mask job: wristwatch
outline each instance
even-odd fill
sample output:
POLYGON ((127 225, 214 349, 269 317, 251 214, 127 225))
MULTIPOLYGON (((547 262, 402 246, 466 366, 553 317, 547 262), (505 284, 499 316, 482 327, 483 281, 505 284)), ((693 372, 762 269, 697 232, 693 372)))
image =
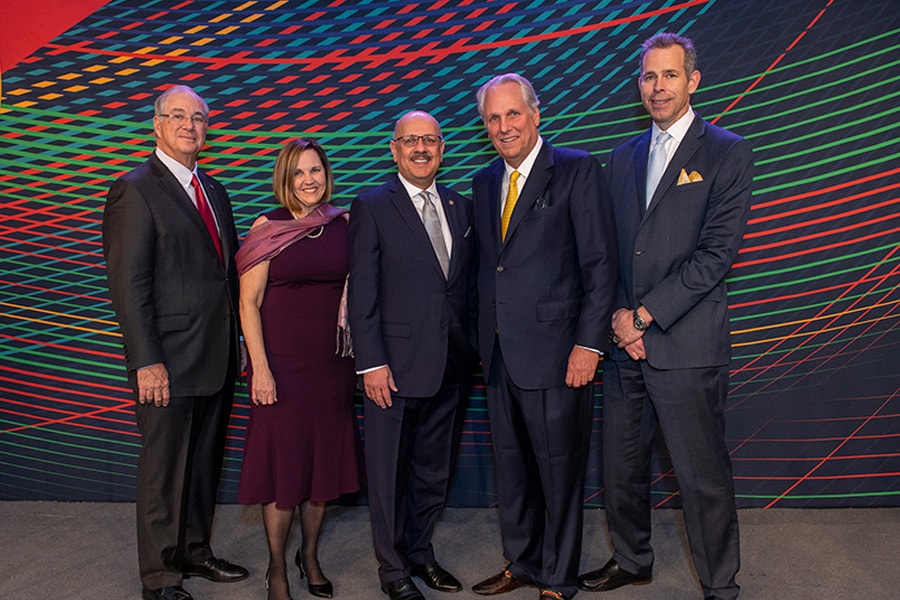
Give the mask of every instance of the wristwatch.
POLYGON ((647 322, 640 316, 637 309, 633 309, 633 327, 638 331, 645 331, 649 326, 647 322))

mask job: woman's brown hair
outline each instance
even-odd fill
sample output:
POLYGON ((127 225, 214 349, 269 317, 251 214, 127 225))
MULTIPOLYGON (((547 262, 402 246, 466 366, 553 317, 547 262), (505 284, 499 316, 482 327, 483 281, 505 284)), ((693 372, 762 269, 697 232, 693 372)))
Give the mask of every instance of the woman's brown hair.
POLYGON ((324 150, 316 141, 308 138, 296 138, 285 143, 276 160, 273 172, 273 189, 275 197, 281 205, 292 211, 300 211, 305 208, 295 196, 293 183, 295 169, 301 154, 307 150, 314 150, 319 157, 325 170, 326 188, 321 203, 329 203, 333 190, 333 175, 331 167, 324 150))

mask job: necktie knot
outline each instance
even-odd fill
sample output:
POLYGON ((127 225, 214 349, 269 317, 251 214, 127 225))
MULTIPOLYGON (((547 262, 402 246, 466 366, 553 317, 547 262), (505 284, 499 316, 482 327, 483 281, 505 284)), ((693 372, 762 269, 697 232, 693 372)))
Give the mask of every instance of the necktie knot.
POLYGON ((422 190, 419 195, 423 199, 422 210, 422 214, 423 218, 432 202, 431 197, 431 193, 426 190, 422 190))
POLYGON ((661 131, 657 136, 655 141, 655 145, 658 146, 661 144, 666 144, 668 140, 671 136, 667 131, 661 131))

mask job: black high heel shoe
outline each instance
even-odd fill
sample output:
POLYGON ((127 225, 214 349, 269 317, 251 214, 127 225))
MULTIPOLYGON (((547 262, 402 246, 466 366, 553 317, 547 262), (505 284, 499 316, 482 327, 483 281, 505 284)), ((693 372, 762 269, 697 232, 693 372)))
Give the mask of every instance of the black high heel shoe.
MULTIPOLYGON (((331 581, 326 578, 326 582, 322 584, 313 584, 310 582, 307 583, 308 592, 312 595, 321 598, 333 598, 333 585, 331 581)), ((298 548, 295 557, 295 563, 298 568, 300 579, 304 579, 307 575, 303 563, 301 550, 298 548)))

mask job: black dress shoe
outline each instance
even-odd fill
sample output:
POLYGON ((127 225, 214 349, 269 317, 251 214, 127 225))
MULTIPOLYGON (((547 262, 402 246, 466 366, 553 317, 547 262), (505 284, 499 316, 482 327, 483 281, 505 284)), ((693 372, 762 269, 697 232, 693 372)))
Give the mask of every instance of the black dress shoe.
POLYGON ((631 573, 620 568, 614 559, 610 559, 602 568, 579 575, 577 579, 577 587, 584 591, 609 591, 627 585, 641 585, 650 583, 653 575, 640 575, 631 573))
MULTIPOLYGON (((321 584, 314 584, 308 582, 307 587, 310 594, 317 597, 329 599, 333 597, 333 583, 325 577, 325 582, 321 584)), ((307 575, 307 573, 303 563, 301 549, 298 547, 294 560, 299 572, 299 578, 304 579, 307 575)))
POLYGON ((472 591, 477 594, 484 595, 493 595, 506 593, 519 588, 532 585, 519 579, 510 573, 508 569, 504 568, 501 572, 473 586, 472 591))
POLYGON ((426 600, 419 590, 415 585, 410 577, 405 577, 392 582, 382 583, 381 587, 382 591, 392 600, 426 600))
POLYGON ((429 587, 436 590, 444 592, 457 592, 462 589, 462 585, 458 580, 435 561, 431 561, 422 565, 416 565, 412 567, 412 574, 418 577, 429 587))
POLYGON ((214 582, 236 582, 247 578, 249 574, 247 569, 229 562, 226 560, 212 557, 201 563, 185 563, 182 570, 184 578, 195 576, 204 578, 214 582))
POLYGON ((163 588, 153 589, 142 589, 142 600, 193 600, 193 598, 182 586, 168 586, 163 588))

